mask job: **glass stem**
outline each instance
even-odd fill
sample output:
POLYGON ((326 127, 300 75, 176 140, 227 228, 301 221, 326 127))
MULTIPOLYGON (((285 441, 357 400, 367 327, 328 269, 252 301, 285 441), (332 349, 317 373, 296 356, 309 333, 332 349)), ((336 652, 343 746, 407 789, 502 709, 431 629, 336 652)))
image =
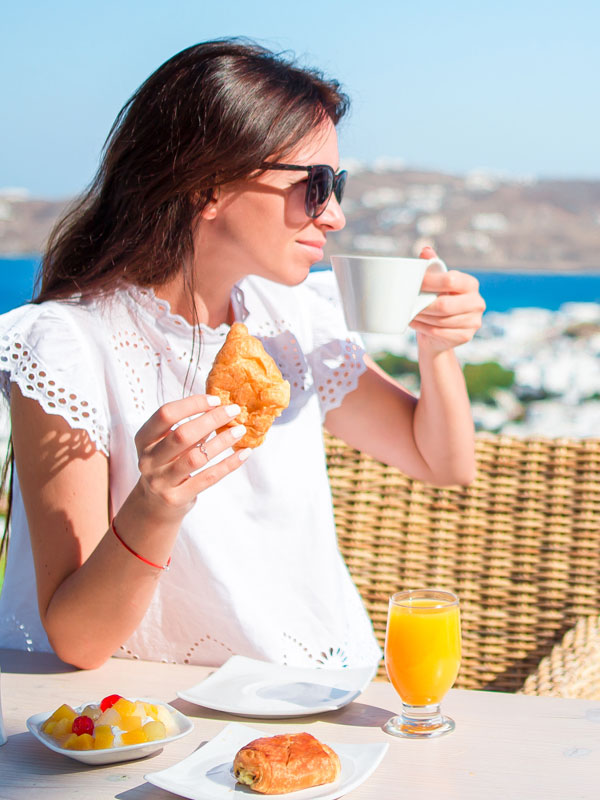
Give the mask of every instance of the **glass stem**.
POLYGON ((441 708, 439 703, 425 706, 413 706, 402 702, 402 717, 406 722, 424 730, 428 728, 438 728, 443 722, 443 717, 441 713, 441 708))

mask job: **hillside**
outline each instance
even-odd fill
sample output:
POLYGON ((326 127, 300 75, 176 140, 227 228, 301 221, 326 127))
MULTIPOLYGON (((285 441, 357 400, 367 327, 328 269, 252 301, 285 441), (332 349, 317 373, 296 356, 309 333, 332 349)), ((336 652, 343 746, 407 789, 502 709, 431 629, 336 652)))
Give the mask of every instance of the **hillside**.
MULTIPOLYGON (((347 217, 347 228, 330 238, 326 252, 377 253, 384 255, 405 255, 417 252, 422 243, 432 243, 448 263, 459 268, 572 271, 600 270, 600 181, 564 180, 518 180, 497 176, 481 171, 462 176, 404 169, 369 169, 348 163, 350 175, 343 207, 347 217)), ((31 253, 41 249, 54 222, 69 202, 29 198, 18 192, 0 191, 0 253, 31 253)))

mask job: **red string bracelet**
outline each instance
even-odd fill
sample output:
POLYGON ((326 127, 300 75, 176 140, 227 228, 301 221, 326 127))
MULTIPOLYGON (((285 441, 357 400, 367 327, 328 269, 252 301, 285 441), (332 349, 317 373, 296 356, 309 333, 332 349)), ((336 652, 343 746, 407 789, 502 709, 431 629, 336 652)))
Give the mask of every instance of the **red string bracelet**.
POLYGON ((132 549, 121 537, 117 531, 113 519, 111 525, 112 530, 116 537, 127 550, 136 557, 148 565, 157 569, 164 570, 168 570, 170 566, 171 560, 171 556, 165 565, 160 565, 153 562, 147 559, 132 549))

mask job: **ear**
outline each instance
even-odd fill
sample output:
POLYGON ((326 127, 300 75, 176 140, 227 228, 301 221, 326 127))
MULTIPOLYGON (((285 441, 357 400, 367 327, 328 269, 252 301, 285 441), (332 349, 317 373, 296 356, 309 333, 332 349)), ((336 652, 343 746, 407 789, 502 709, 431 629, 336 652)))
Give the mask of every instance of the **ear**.
POLYGON ((211 194, 212 194, 211 198, 202 210, 201 213, 201 217, 208 220, 216 218, 218 207, 219 192, 218 189, 214 189, 211 194))
POLYGON ((205 206, 200 215, 203 219, 210 220, 215 219, 217 214, 217 206, 216 202, 211 201, 210 203, 205 206))

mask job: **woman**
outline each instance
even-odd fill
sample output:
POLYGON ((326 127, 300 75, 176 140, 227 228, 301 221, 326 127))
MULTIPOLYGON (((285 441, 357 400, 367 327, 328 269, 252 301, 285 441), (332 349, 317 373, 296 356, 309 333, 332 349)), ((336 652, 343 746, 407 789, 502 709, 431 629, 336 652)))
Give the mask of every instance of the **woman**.
POLYGON ((108 139, 99 173, 87 194, 55 232, 43 261, 42 286, 33 304, 10 312, 1 319, 0 373, 10 402, 15 466, 10 545, 0 611, 2 646, 54 650, 63 660, 83 668, 95 668, 112 655, 220 665, 233 653, 294 665, 356 666, 376 663, 380 654, 365 612, 337 549, 322 441, 322 425, 348 443, 416 477, 441 484, 468 483, 474 475, 473 427, 463 379, 452 348, 470 339, 479 326, 484 305, 473 277, 456 272, 427 276, 424 288, 442 295, 412 323, 418 334, 422 391, 418 400, 377 368, 345 328, 333 286, 325 290, 306 281, 311 266, 321 259, 326 236, 346 224, 340 205, 346 173, 338 172, 337 124, 348 104, 338 85, 254 45, 225 40, 196 45, 171 58, 144 83, 122 110, 108 139), (252 334, 259 336, 291 384, 291 404, 255 451, 230 449, 244 429, 239 425, 214 435, 240 409, 218 405, 204 392, 206 376, 233 320, 243 320, 252 334))

